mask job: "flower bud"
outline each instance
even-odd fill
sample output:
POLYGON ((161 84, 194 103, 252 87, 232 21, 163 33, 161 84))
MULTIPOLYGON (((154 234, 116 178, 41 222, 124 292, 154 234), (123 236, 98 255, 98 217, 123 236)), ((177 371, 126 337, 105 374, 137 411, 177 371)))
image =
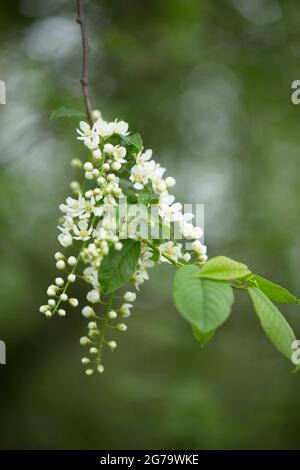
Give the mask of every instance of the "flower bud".
POLYGON ((90 330, 97 329, 97 323, 95 322, 89 322, 88 325, 88 327, 90 330))
POLYGON ((91 190, 89 190, 85 192, 85 197, 89 199, 93 196, 93 191, 91 190))
POLYGON ((79 304, 78 299, 74 298, 70 298, 69 300, 69 304, 73 307, 77 307, 79 304))
POLYGON ((122 249, 123 245, 121 242, 116 242, 114 246, 115 250, 120 251, 122 249))
POLYGON ((99 364, 97 368, 97 370, 99 373, 103 373, 104 371, 104 366, 101 364, 99 364))
POLYGON ((94 120, 96 120, 100 118, 101 118, 101 114, 100 110, 96 109, 92 111, 92 116, 94 120))
POLYGON ((102 156, 102 153, 100 149, 99 148, 95 150, 92 153, 94 158, 98 160, 100 160, 102 156))
POLYGON ((60 287, 62 287, 64 284, 64 279, 60 277, 59 277, 55 279, 55 284, 60 287))
POLYGON ((49 310, 46 310, 45 312, 45 316, 49 318, 54 314, 49 310))
POLYGON ((69 262, 67 263, 71 266, 74 266, 76 264, 77 260, 74 256, 70 256, 67 261, 69 262))
POLYGON ((63 309, 59 309, 58 311, 58 315, 61 316, 66 316, 66 311, 63 309))
POLYGON ((92 171, 94 168, 93 164, 90 162, 85 162, 83 166, 84 170, 87 171, 92 171))
POLYGON ((111 168, 115 171, 116 171, 120 170, 122 165, 121 164, 121 163, 116 161, 111 164, 111 168))
POLYGON ((92 303, 96 303, 100 301, 100 295, 98 290, 94 289, 90 291, 89 291, 87 295, 87 300, 92 303))
POLYGON ((97 178, 97 182, 99 185, 100 186, 104 185, 106 182, 105 178, 102 176, 101 176, 97 178))
POLYGON ((48 301, 48 305, 52 307, 54 307, 56 305, 56 301, 53 299, 49 299, 48 301))
POLYGON ((80 168, 78 169, 82 168, 82 161, 80 159, 76 158, 72 159, 70 163, 73 168, 80 168))
POLYGON ((56 265, 57 269, 62 270, 64 270, 66 266, 64 261, 60 259, 60 260, 57 261, 56 265))
POLYGON ((57 290, 58 287, 54 285, 50 285, 47 290, 47 295, 51 297, 52 297, 56 296, 57 290))
POLYGON ((59 233, 58 239, 59 243, 65 248, 69 247, 73 243, 73 239, 70 233, 61 233, 60 235, 59 233))
POLYGON ((111 319, 115 319, 117 318, 117 314, 116 312, 112 310, 112 312, 111 310, 108 314, 108 317, 111 319))
POLYGON ((86 346, 90 344, 91 342, 91 340, 87 337, 85 336, 80 338, 80 343, 82 346, 86 346))
POLYGON ((89 180, 92 180, 94 177, 93 172, 85 172, 85 178, 89 180))
POLYGON ((107 171, 111 168, 110 167, 109 163, 104 163, 102 166, 102 167, 104 171, 107 171))
POLYGON ((124 294, 124 300, 127 302, 132 302, 136 300, 136 294, 134 292, 128 291, 124 294))
POLYGON ((75 282, 76 278, 76 275, 72 274, 69 274, 67 280, 68 278, 68 281, 72 283, 75 282))
POLYGON ((68 295, 66 293, 62 293, 60 296, 61 301, 67 301, 68 299, 68 295))
POLYGON ((87 318, 89 318, 95 315, 95 313, 93 309, 89 306, 85 306, 81 311, 82 315, 87 318))
POLYGON ((64 255, 60 252, 56 252, 54 256, 56 261, 63 259, 64 259, 64 255))
POLYGON ((111 351, 114 351, 116 349, 117 345, 118 344, 114 341, 109 341, 107 344, 111 351))
POLYGON ((97 354, 98 353, 98 349, 95 347, 91 347, 89 351, 91 355, 92 354, 97 354))
POLYGON ((104 145, 104 152, 108 154, 112 154, 114 150, 114 146, 111 144, 108 143, 104 145))
POLYGON ((85 373, 87 373, 85 374, 89 376, 93 375, 94 371, 91 369, 86 369, 85 373))
POLYGON ((176 180, 172 177, 167 177, 165 181, 167 187, 170 188, 175 186, 176 182, 176 180))
POLYGON ((116 328, 118 331, 123 332, 127 331, 127 325, 123 323, 121 323, 117 325, 116 328))
POLYGON ((84 357, 81 359, 81 363, 85 365, 85 364, 89 364, 90 363, 90 359, 88 357, 84 357))

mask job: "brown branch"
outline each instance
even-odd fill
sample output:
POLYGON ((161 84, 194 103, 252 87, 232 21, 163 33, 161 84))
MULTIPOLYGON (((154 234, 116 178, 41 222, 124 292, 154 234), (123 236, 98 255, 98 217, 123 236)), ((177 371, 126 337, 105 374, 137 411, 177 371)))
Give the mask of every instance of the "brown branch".
POLYGON ((88 66, 88 53, 89 51, 87 34, 84 19, 82 4, 81 0, 77 0, 77 17, 76 22, 80 25, 81 29, 82 42, 83 48, 83 57, 82 76, 80 81, 82 88, 84 102, 88 119, 92 125, 94 120, 92 111, 93 111, 90 93, 89 89, 88 66))

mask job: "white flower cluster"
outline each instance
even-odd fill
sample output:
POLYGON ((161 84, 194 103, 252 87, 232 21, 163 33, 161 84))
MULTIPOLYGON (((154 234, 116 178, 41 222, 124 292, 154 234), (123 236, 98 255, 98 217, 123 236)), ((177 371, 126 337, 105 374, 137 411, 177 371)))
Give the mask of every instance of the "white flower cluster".
MULTIPOLYGON (((175 185, 174 177, 163 178, 166 170, 152 159, 152 151, 135 147, 129 139, 128 124, 123 121, 105 122, 99 112, 95 112, 96 120, 92 126, 82 121, 77 129, 78 137, 90 151, 89 159, 84 162, 77 158, 71 161, 72 166, 84 172, 83 184, 76 181, 71 182, 73 197, 68 197, 60 207, 62 215, 58 228, 60 232, 57 240, 65 248, 73 251, 68 257, 60 252, 55 254, 56 268, 65 273, 65 277, 57 277, 47 290, 48 302, 40 307, 40 311, 49 318, 56 313, 61 316, 66 316, 65 303, 76 308, 79 304, 78 298, 70 297, 69 291, 78 278, 86 282, 90 287, 86 297, 87 303, 81 310, 82 315, 88 319, 88 333, 80 339, 81 346, 88 347, 89 355, 82 358, 82 364, 87 365, 86 374, 91 375, 94 371, 103 372, 102 351, 105 345, 112 351, 118 346, 114 340, 106 341, 107 326, 123 333, 127 329, 127 325, 118 319, 130 317, 132 303, 137 295, 129 290, 123 295, 121 304, 117 308, 113 303, 119 298, 111 296, 107 298, 101 290, 101 281, 98 277, 98 270, 104 258, 113 252, 122 250, 121 229, 116 220, 115 214, 129 187, 137 197, 144 191, 152 195, 158 206, 158 213, 162 224, 172 224, 182 237, 191 241, 193 251, 188 254, 174 238, 156 240, 140 239, 141 251, 135 271, 129 280, 139 291, 139 286, 149 278, 148 269, 158 262, 166 262, 181 266, 193 259, 196 264, 206 262, 206 247, 201 243, 202 229, 192 224, 193 214, 184 214, 182 204, 175 202, 175 197, 167 191, 175 185), (106 308, 104 314, 95 310, 97 304, 106 308)), ((151 203, 151 197, 147 203, 148 208, 151 203)))

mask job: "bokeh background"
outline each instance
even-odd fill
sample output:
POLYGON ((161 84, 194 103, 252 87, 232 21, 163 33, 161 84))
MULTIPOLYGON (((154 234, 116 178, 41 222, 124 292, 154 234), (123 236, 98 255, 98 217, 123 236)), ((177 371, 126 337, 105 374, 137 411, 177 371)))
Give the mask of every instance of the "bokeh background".
MULTIPOLYGON (((78 309, 69 313, 68 318, 47 320, 37 310, 45 300, 45 292, 55 273, 53 253, 58 249, 56 229, 59 203, 68 195, 70 180, 74 178, 69 166, 71 157, 84 156, 84 148, 75 140, 76 119, 48 120, 51 112, 62 105, 83 110, 79 79, 81 71, 81 41, 79 28, 75 21, 75 0, 12 0, 1 4, 0 27, 0 78, 7 83, 7 105, 0 105, 0 214, 1 218, 0 305, 0 338, 7 343, 7 366, 0 366, 0 448, 5 449, 46 449, 223 448, 300 448, 300 378, 264 337, 248 299, 238 295, 231 317, 205 348, 201 348, 171 302, 173 266, 161 266, 153 270, 151 280, 142 287, 126 334, 119 336, 117 352, 106 354, 104 376, 89 378, 84 375, 80 362, 82 351, 77 341, 87 326, 78 309)), ((90 43, 90 69, 93 103, 109 120, 118 117, 130 122, 131 129, 142 133, 146 147, 152 147, 156 157, 177 180, 176 196, 186 203, 205 203, 205 239, 210 255, 224 254, 248 263, 256 272, 288 287, 300 297, 300 169, 300 108, 291 103, 291 82, 300 78, 300 10, 296 1, 286 0, 144 0, 89 0, 85 5, 90 43)), ((283 310, 300 338, 300 308, 283 306, 283 310)), ((84 289, 77 294, 84 299, 84 289)))

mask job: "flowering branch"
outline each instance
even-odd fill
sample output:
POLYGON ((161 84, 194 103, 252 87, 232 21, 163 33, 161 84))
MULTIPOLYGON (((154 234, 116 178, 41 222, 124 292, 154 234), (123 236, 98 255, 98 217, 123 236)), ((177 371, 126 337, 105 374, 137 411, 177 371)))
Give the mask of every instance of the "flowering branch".
POLYGON ((80 81, 81 83, 83 95, 87 116, 91 124, 94 120, 93 118, 91 98, 89 89, 88 60, 88 53, 89 51, 87 34, 85 24, 82 4, 81 0, 77 0, 77 17, 76 22, 80 25, 81 29, 82 42, 83 48, 83 57, 82 76, 80 81))
POLYGON ((62 317, 66 316, 66 310, 60 306, 67 303, 74 308, 79 307, 79 299, 69 296, 78 277, 90 286, 81 313, 88 321, 86 334, 80 338, 80 344, 88 350, 80 362, 86 367, 85 373, 89 376, 96 372, 103 373, 103 353, 106 348, 113 352, 117 346, 114 336, 127 330, 127 324, 122 321, 130 317, 136 295, 134 291, 119 292, 129 283, 138 291, 143 283, 149 279, 148 270, 158 263, 170 263, 177 269, 174 279, 173 298, 178 311, 191 326, 195 337, 203 344, 210 340, 214 332, 229 317, 234 298, 232 288, 248 291, 264 331, 276 348, 290 360, 296 339, 293 331, 273 302, 300 304, 299 300, 285 289, 252 273, 247 266, 224 256, 218 256, 208 260, 205 246, 201 241, 203 230, 191 222, 194 214, 185 212, 183 207, 170 192, 177 182, 172 176, 165 176, 166 169, 153 159, 151 149, 145 149, 140 135, 131 133, 127 122, 116 120, 111 122, 104 120, 100 111, 92 109, 88 83, 88 47, 81 0, 77 0, 78 22, 81 26, 83 45, 83 69, 81 81, 88 122, 81 121, 77 130, 77 138, 86 147, 86 156, 83 161, 77 158, 72 159, 71 166, 83 173, 79 181, 71 181, 72 196, 59 206, 61 213, 58 241, 68 253, 55 253, 56 267, 64 277, 57 277, 47 290, 48 302, 40 307, 40 312, 49 318, 55 315, 62 317), (103 303, 107 309, 102 313, 103 303), (72 254, 76 249, 77 257, 72 254), (177 239, 184 241, 178 244, 177 239))

